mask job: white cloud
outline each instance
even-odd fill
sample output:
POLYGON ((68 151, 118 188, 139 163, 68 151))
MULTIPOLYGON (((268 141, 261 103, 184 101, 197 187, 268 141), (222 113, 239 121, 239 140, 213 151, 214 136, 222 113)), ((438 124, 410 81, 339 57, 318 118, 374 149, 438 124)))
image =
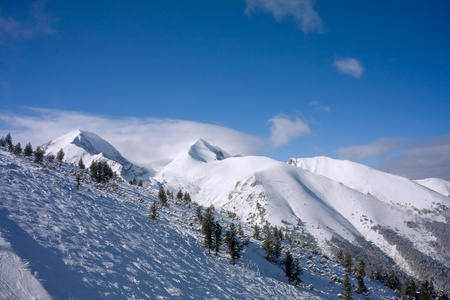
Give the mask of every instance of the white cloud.
POLYGON ((360 78, 364 72, 364 69, 360 62, 357 59, 349 57, 344 58, 340 59, 336 57, 333 63, 333 66, 338 69, 338 71, 344 74, 352 76, 356 78, 360 78))
POLYGON ((281 21, 288 17, 292 17, 305 34, 312 33, 322 33, 324 29, 323 21, 313 7, 315 2, 314 0, 245 0, 246 6, 246 13, 249 14, 256 11, 261 11, 272 14, 277 21, 281 21))
POLYGON ((8 17, 0 14, 0 37, 4 37, 11 38, 15 40, 29 39, 36 36, 53 34, 56 31, 51 27, 52 21, 51 17, 45 12, 45 7, 46 1, 37 1, 32 4, 30 13, 28 18, 21 20, 12 17, 8 17))
POLYGON ((380 161, 374 167, 381 170, 402 176, 412 179, 419 179, 435 177, 450 181, 450 136, 443 136, 419 143, 400 139, 395 139, 383 138, 366 145, 354 146, 341 148, 336 151, 341 159, 347 159, 360 162, 374 157, 380 161))
POLYGON ((415 144, 407 148, 406 150, 396 157, 383 160, 380 165, 379 169, 406 177, 412 179, 421 179, 435 177, 450 181, 450 135, 432 139, 421 143, 415 144))
POLYGON ((270 141, 273 143, 274 147, 278 147, 284 145, 288 143, 292 140, 302 135, 306 134, 310 134, 310 129, 307 124, 298 118, 291 119, 285 116, 279 115, 269 120, 269 122, 271 125, 271 132, 270 141))
POLYGON ((127 158, 137 163, 144 165, 160 161, 169 161, 181 152, 186 151, 197 140, 202 138, 214 145, 219 146, 232 155, 250 155, 261 154, 269 143, 275 148, 286 143, 304 133, 310 133, 309 127, 300 120, 296 119, 292 120, 278 116, 270 119, 272 136, 268 139, 261 138, 218 125, 208 124, 191 121, 167 119, 122 117, 118 118, 95 115, 79 112, 34 108, 30 108, 33 114, 29 116, 0 112, 0 125, 6 129, 0 130, 0 136, 4 136, 10 131, 14 141, 24 143, 31 142, 33 146, 41 145, 72 130, 81 129, 95 133, 109 142, 115 147, 127 158))
POLYGON ((331 110, 330 106, 324 105, 322 104, 318 101, 312 101, 307 104, 310 106, 316 108, 323 111, 330 112, 331 110))
POLYGON ((369 158, 376 157, 380 157, 389 153, 394 150, 401 148, 400 139, 385 138, 381 138, 369 144, 356 146, 352 146, 339 148, 336 152, 340 159, 346 159, 359 162, 363 161, 369 158))

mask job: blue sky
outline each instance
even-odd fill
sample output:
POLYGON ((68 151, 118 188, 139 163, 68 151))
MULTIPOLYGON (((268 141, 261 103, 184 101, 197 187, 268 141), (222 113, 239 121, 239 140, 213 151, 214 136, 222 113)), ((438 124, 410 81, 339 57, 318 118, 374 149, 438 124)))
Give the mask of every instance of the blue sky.
POLYGON ((291 157, 327 156, 357 161, 412 178, 439 177, 450 180, 450 19, 450 1, 342 1, 320 0, 134 1, 3 1, 0 5, 0 134, 11 132, 17 141, 41 143, 76 128, 92 131, 107 139, 128 157, 142 163, 171 158, 197 138, 204 138, 234 154, 262 154, 284 161, 291 157), (126 145, 127 135, 142 151, 126 145))

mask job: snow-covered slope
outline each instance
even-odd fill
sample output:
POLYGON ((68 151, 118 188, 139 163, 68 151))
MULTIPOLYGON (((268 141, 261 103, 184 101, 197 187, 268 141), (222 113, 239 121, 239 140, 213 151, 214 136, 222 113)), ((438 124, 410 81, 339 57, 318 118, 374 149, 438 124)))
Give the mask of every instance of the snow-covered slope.
MULTIPOLYGON (((161 209, 157 222, 152 222, 149 217, 149 205, 156 197, 157 191, 117 182, 101 185, 90 184, 88 172, 84 172, 82 186, 76 190, 75 172, 81 172, 75 167, 65 165, 59 166, 55 163, 44 168, 25 159, 0 150, 0 192, 2 196, 0 207, 0 299, 116 299, 332 299, 343 291, 340 282, 329 282, 332 277, 342 278, 344 269, 319 255, 314 255, 305 249, 295 252, 296 246, 284 245, 299 256, 304 270, 302 288, 287 284, 280 266, 266 261, 258 241, 251 239, 242 258, 234 266, 229 263, 223 247, 218 257, 207 253, 198 230, 195 207, 171 203, 168 208, 161 209)), ((377 282, 365 279, 373 299, 392 299, 394 293, 377 282)), ((231 221, 218 210, 215 217, 225 226, 231 221)), ((250 227, 243 222, 245 233, 251 234, 250 227)), ((365 299, 354 292, 353 299, 365 299)))
POLYGON ((93 133, 82 130, 74 130, 49 142, 43 146, 46 155, 52 154, 56 156, 59 150, 62 148, 65 154, 64 161, 73 164, 77 164, 81 157, 87 168, 94 161, 106 161, 114 171, 124 179, 128 181, 134 178, 141 179, 146 182, 148 182, 148 178, 154 174, 154 171, 132 164, 119 153, 113 146, 103 139, 93 133))
POLYGON ((445 196, 450 197, 450 182, 442 179, 436 178, 426 178, 428 179, 416 180, 414 181, 420 184, 445 196))
MULTIPOLYGON (((330 245, 331 239, 339 239, 356 245, 362 240, 368 242, 392 259, 405 271, 417 277, 424 276, 408 256, 398 249, 395 243, 401 243, 402 247, 410 242, 418 251, 414 257, 423 255, 430 258, 430 264, 436 261, 445 274, 449 274, 449 255, 445 250, 445 238, 436 233, 436 226, 448 226, 450 199, 408 179, 385 173, 351 162, 334 160, 323 157, 311 159, 291 159, 290 164, 281 163, 265 157, 229 157, 223 160, 203 159, 189 153, 204 143, 200 141, 193 145, 188 153, 181 153, 175 160, 160 171, 154 178, 172 190, 184 189, 189 191, 194 201, 206 206, 212 205, 232 211, 249 222, 263 224, 267 221, 274 225, 290 225, 301 224, 303 229, 312 235, 322 250, 329 254, 334 250, 330 245)), ((204 153, 210 148, 202 147, 202 157, 214 157, 215 151, 208 155, 204 153)))
POLYGON ((390 204, 398 206, 405 206, 418 209, 428 209, 435 205, 450 205, 450 199, 443 198, 442 195, 424 188, 416 182, 403 177, 381 171, 356 163, 350 161, 333 159, 326 157, 317 157, 313 158, 295 158, 288 160, 290 164, 341 183, 353 189, 390 204))

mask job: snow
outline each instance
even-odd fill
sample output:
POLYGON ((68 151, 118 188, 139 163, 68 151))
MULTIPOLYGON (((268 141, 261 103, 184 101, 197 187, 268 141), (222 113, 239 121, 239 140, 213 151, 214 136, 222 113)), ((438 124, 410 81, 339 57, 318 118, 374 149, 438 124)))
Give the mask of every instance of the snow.
MULTIPOLYGON (((169 207, 161 210, 157 222, 152 222, 148 216, 150 203, 156 198, 157 190, 142 188, 118 182, 105 186, 84 181, 78 191, 75 186, 75 168, 67 165, 59 166, 55 163, 44 168, 22 158, 0 150, 0 181, 2 200, 0 207, 1 251, 0 295, 6 299, 101 299, 140 299, 144 298, 159 299, 322 299, 333 299, 343 290, 339 283, 330 283, 330 276, 337 275, 340 279, 344 273, 342 267, 333 267, 333 263, 299 248, 293 251, 299 255, 304 269, 304 286, 298 288, 287 284, 280 266, 271 263, 266 260, 258 242, 253 240, 246 249, 243 257, 234 266, 229 263, 223 247, 219 256, 209 255, 203 246, 195 216, 195 206, 189 207, 171 202, 169 207), (307 289, 310 284, 314 290, 307 289)), ((366 284, 374 290, 374 297, 378 299, 391 299, 394 293, 378 283, 367 280, 366 284)), ((230 222, 222 212, 216 211, 216 218, 222 220, 224 226, 230 222)), ((261 165, 275 163, 263 158, 252 158, 254 162, 261 165)), ((244 229, 248 234, 252 229, 244 222, 244 229)), ((222 161, 237 160, 231 157, 222 161)))
MULTIPOLYGON (((388 228, 412 242, 416 249, 442 263, 443 258, 432 245, 437 241, 424 224, 435 221, 448 224, 450 199, 446 194, 448 182, 436 179, 413 181, 351 162, 324 157, 291 159, 288 164, 260 156, 232 157, 226 151, 203 140, 198 141, 151 177, 152 173, 130 163, 110 144, 92 133, 76 130, 45 144, 46 153, 55 154, 63 148, 66 162, 76 165, 81 157, 87 166, 94 160, 106 161, 126 179, 137 175, 150 185, 148 189, 117 182, 107 187, 86 182, 90 175, 85 171, 83 184, 78 191, 75 186, 76 166, 54 163, 41 167, 25 159, 0 150, 0 192, 3 196, 0 208, 0 243, 4 245, 0 289, 12 298, 25 299, 29 294, 44 299, 50 295, 56 298, 208 298, 229 299, 233 298, 332 299, 341 291, 341 287, 329 282, 330 276, 338 274, 340 279, 343 274, 341 268, 320 267, 319 258, 294 247, 304 266, 308 264, 304 277, 315 289, 295 288, 286 284, 279 266, 267 262, 257 240, 252 240, 236 266, 231 266, 224 253, 216 257, 205 253, 195 218, 195 207, 172 204, 162 212, 157 224, 148 218, 150 204, 155 198, 160 184, 175 194, 179 189, 189 192, 193 201, 204 206, 215 205, 217 218, 226 224, 231 223, 229 211, 235 213, 250 236, 252 224, 263 225, 267 222, 294 231, 299 229, 312 236, 313 242, 325 253, 331 256, 329 240, 334 236, 354 243, 356 239, 364 239, 389 256, 405 271, 414 276, 405 258, 373 227, 378 225, 388 228), (58 281, 71 282, 63 286, 58 281), (21 279, 14 274, 23 274, 21 279), (12 282, 17 288, 10 288, 12 282)), ((390 298, 392 294, 375 283, 371 284, 379 290, 378 299, 390 298)))
POLYGON ((437 178, 426 178, 428 179, 416 180, 414 181, 428 188, 445 196, 450 197, 450 182, 437 178))
POLYGON ((56 156, 58 152, 61 148, 65 153, 64 162, 77 165, 81 158, 87 168, 94 161, 105 161, 110 165, 111 169, 127 181, 131 180, 135 178, 143 180, 147 185, 149 182, 149 177, 154 174, 153 170, 137 166, 131 163, 126 159, 109 143, 95 134, 84 130, 74 130, 49 142, 43 146, 46 155, 52 154, 56 156))
MULTIPOLYGON (((422 224, 424 220, 445 222, 448 217, 442 208, 450 207, 450 199, 415 182, 399 176, 382 172, 353 162, 336 160, 326 157, 291 159, 289 165, 264 157, 232 157, 222 160, 214 160, 215 150, 201 146, 202 159, 187 153, 182 153, 173 161, 157 173, 154 179, 172 190, 187 190, 195 201, 204 206, 214 205, 234 212, 247 222, 263 224, 267 221, 273 225, 296 224, 301 220, 302 228, 313 235, 320 247, 327 253, 327 242, 334 236, 339 236, 353 243, 359 236, 371 242, 392 258, 408 273, 409 267, 396 250, 372 227, 379 225, 392 229, 409 239, 420 251, 438 260, 443 260, 429 245, 437 240, 422 224), (419 224, 413 228, 406 226, 411 223, 419 224)), ((201 141, 192 146, 196 148, 205 142, 201 141)))

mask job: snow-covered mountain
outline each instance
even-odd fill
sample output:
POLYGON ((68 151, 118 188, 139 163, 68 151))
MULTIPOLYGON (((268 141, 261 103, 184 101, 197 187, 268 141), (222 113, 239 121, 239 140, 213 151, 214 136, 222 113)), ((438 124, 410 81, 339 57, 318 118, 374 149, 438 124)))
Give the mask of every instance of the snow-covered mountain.
POLYGON ((82 130, 74 130, 43 145, 46 155, 52 154, 56 156, 59 150, 62 148, 65 154, 64 159, 65 163, 77 164, 81 158, 86 166, 88 168, 93 161, 106 161, 112 169, 115 172, 125 180, 128 181, 134 178, 138 180, 141 179, 148 183, 148 178, 154 174, 153 170, 141 167, 131 163, 120 154, 113 146, 103 139, 93 133, 82 130))
POLYGON ((330 256, 339 247, 357 247, 363 256, 368 255, 379 258, 379 263, 383 264, 390 261, 409 274, 424 280, 433 275, 438 286, 449 291, 450 287, 444 276, 450 276, 450 255, 448 251, 450 226, 450 198, 444 196, 411 180, 376 170, 359 164, 322 157, 307 159, 291 159, 288 164, 280 162, 264 157, 229 157, 221 160, 215 159, 217 152, 222 151, 219 147, 205 146, 205 141, 199 141, 193 145, 187 153, 181 153, 177 158, 156 174, 155 179, 172 190, 184 189, 190 192, 194 200, 205 206, 214 205, 234 212, 243 219, 251 223, 294 226, 298 224, 313 237, 320 248, 330 256), (428 268, 437 268, 436 275, 431 272, 424 272, 428 268), (413 254, 406 251, 412 247, 416 249, 413 254), (192 153, 202 153, 202 155, 192 155, 192 153), (417 261, 427 261, 419 265, 417 261))
POLYGON ((426 178, 428 179, 416 180, 414 181, 420 184, 445 196, 450 197, 450 182, 442 179, 436 178, 426 178))
MULTIPOLYGON (((111 145, 94 134, 83 131, 73 131, 44 145, 47 153, 56 154, 62 147, 67 163, 76 164, 82 157, 87 167, 93 160, 106 160, 124 179, 141 178, 150 183, 149 188, 140 190, 125 183, 115 183, 113 188, 93 191, 91 185, 75 192, 73 179, 67 179, 51 168, 43 173, 30 162, 17 160, 13 155, 3 152, 1 186, 6 200, 3 206, 18 226, 49 248, 60 251, 65 264, 74 265, 77 271, 95 274, 80 279, 91 286, 116 283, 131 292, 119 292, 116 285, 100 289, 106 297, 145 297, 154 292, 142 287, 139 282, 164 286, 165 293, 157 290, 162 297, 186 298, 194 294, 196 288, 212 298, 233 298, 246 291, 245 285, 237 284, 234 289, 225 291, 226 297, 220 297, 225 282, 218 283, 215 288, 203 289, 186 277, 203 278, 195 282, 201 284, 209 271, 221 277, 213 268, 226 269, 229 275, 236 271, 203 257, 189 237, 198 235, 198 228, 188 229, 195 217, 194 207, 184 208, 176 206, 164 214, 164 229, 156 230, 143 222, 147 204, 156 198, 157 190, 152 189, 161 185, 175 194, 179 190, 189 193, 193 201, 206 207, 212 205, 221 212, 220 219, 230 223, 229 218, 239 217, 250 236, 252 226, 269 224, 281 227, 295 237, 296 243, 305 246, 308 251, 334 257, 339 250, 351 253, 355 260, 363 259, 368 269, 388 272, 393 269, 400 270, 421 280, 432 280, 438 289, 450 292, 450 211, 449 182, 437 179, 414 181, 355 163, 323 157, 290 159, 287 163, 260 156, 232 156, 222 149, 200 139, 154 175, 130 163, 111 145), (143 259, 136 268, 120 269, 126 279, 111 271, 99 257, 107 257, 107 265, 118 266, 120 261, 131 263, 135 254, 143 259), (106 234, 105 242, 114 245, 135 245, 139 251, 126 252, 111 250, 102 243, 101 230, 106 234), (179 266, 189 267, 185 273, 176 267, 166 272, 162 268, 147 267, 155 263, 154 259, 143 258, 157 253, 156 264, 167 266, 173 261, 179 266), (88 240, 80 248, 72 243, 71 236, 81 234, 88 240), (62 210, 73 219, 54 222, 56 211, 62 210), (126 206, 137 199, 141 199, 132 212, 126 206), (87 223, 92 223, 97 233, 85 234, 91 231, 87 223), (184 285, 180 288, 174 283, 179 276, 184 285), (199 262, 194 265, 186 265, 185 260, 199 262), (111 200, 122 203, 118 207, 110 204, 111 200), (27 202, 44 203, 44 208, 27 202), (49 216, 35 220, 29 216, 49 216), (162 259, 169 252, 173 259, 162 259), (168 246, 172 240, 176 240, 175 247, 168 246), (88 220, 83 217, 84 213, 93 217, 88 220), (82 201, 93 201, 80 207, 82 201), (149 273, 158 279, 146 278, 149 273), (109 211, 104 214, 97 209, 109 211), (133 234, 126 231, 132 227, 133 234)), ((314 276, 327 276, 339 272, 327 265, 320 275, 310 273, 309 280, 321 288, 315 293, 278 286, 279 267, 274 267, 264 259, 258 241, 252 241, 241 277, 235 279, 259 289, 266 284, 282 291, 273 294, 262 291, 247 293, 248 298, 336 298, 336 286, 321 281, 314 276), (255 272, 246 274, 248 268, 255 272)), ((33 274, 28 274, 19 260, 28 256, 12 251, 7 268, 17 268, 30 279, 29 286, 38 286, 33 274)), ((16 243, 11 236, 0 237, 0 243, 8 249, 16 243)), ((77 167, 64 166, 66 174, 73 174, 77 167)), ((54 294, 46 287, 35 291, 45 296, 45 291, 54 294)), ((3 225, 10 227, 5 214, 3 225)), ((301 251, 303 258, 311 256, 301 251)), ((374 298, 384 299, 383 293, 374 298)))
MULTIPOLYGON (((25 158, 0 150, 0 191, 2 198, 0 205, 0 299, 336 299, 342 292, 343 267, 318 254, 285 241, 282 245, 297 256, 303 269, 302 284, 299 288, 288 283, 281 266, 266 260, 260 242, 252 238, 244 249, 243 257, 236 261, 236 265, 230 264, 223 245, 218 256, 209 253, 204 246, 196 214, 196 206, 169 202, 169 207, 161 208, 156 222, 152 222, 149 216, 149 206, 156 199, 157 190, 134 186, 119 181, 101 185, 90 181, 88 171, 81 172, 77 167, 64 164, 43 167, 25 158), (75 173, 82 174, 83 179, 80 188, 76 188, 75 173)), ((395 293, 378 282, 365 278, 372 299, 392 299, 395 293)), ((230 219, 225 212, 217 208, 214 216, 226 228, 234 219, 230 219)), ((252 235, 251 227, 243 221, 242 225, 246 235, 252 235)), ((366 299, 361 295, 353 293, 354 299, 366 299)), ((351 281, 356 285, 356 277, 350 276, 351 281)))

